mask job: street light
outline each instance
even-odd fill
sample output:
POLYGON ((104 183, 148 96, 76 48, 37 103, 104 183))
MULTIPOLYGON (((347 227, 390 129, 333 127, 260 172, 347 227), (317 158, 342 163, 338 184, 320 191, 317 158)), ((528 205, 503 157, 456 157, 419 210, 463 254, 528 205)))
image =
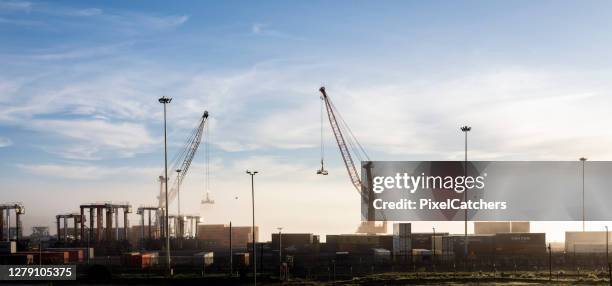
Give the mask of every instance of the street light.
POLYGON ((252 234, 253 240, 252 238, 253 246, 253 267, 254 281, 254 285, 258 284, 257 283, 257 278, 256 280, 257 274, 256 252, 256 245, 255 224, 255 212, 254 191, 254 176, 259 172, 257 171, 252 171, 246 170, 246 173, 251 176, 252 206, 252 234))
POLYGON ((612 276, 609 259, 609 234, 608 227, 607 225, 605 226, 606 232, 606 262, 609 276, 610 282, 611 280, 612 282, 612 276))
POLYGON ((176 169, 177 175, 177 199, 178 209, 177 209, 179 220, 181 215, 180 202, 180 183, 181 185, 180 178, 180 174, 182 170, 180 169, 176 169))
POLYGON ((585 230, 585 163, 587 160, 587 158, 583 157, 579 158, 579 159, 582 163, 582 223, 583 221, 582 225, 583 233, 585 230))
POLYGON ((279 280, 282 280, 282 267, 283 269, 282 262, 282 227, 278 227, 279 235, 279 280))
MULTIPOLYGON (((465 217, 464 226, 464 253, 465 265, 467 269, 468 244, 468 212, 467 207, 464 212, 465 217)), ((465 177, 467 177, 467 173, 468 155, 467 157, 468 132, 471 131, 471 127, 466 125, 459 128, 465 135, 465 152, 464 173, 465 177)), ((467 190, 465 190, 464 193, 464 202, 468 203, 467 202, 468 199, 467 194, 467 190)))
MULTIPOLYGON (((230 277, 234 276, 233 275, 233 254, 232 235, 232 222, 230 219, 229 226, 229 246, 230 260, 229 258, 230 264, 230 277)), ((237 200, 238 200, 238 196, 235 196, 234 199, 237 200)))
MULTIPOLYGON (((180 178, 181 169, 176 169, 177 175, 177 186, 176 184, 177 190, 177 220, 174 222, 177 222, 177 225, 175 226, 175 230, 180 241, 181 238, 182 239, 184 233, 183 228, 184 230, 184 222, 181 216, 181 209, 180 194, 181 176, 180 178)), ((182 245, 182 241, 178 243, 182 245)))
POLYGON ((165 196, 165 215, 166 249, 166 261, 169 275, 172 275, 171 262, 170 246, 169 231, 168 197, 168 174, 167 151, 167 135, 166 112, 166 105, 172 101, 172 99, 164 96, 158 99, 159 103, 163 104, 164 108, 164 168, 165 176, 164 174, 165 196))

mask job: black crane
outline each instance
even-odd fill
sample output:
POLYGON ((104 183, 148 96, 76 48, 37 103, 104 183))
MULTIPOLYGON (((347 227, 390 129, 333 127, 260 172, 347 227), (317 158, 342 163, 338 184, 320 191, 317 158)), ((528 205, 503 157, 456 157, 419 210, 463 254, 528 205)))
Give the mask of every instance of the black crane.
MULTIPOLYGON (((328 119, 343 160, 345 166, 350 178, 351 182, 357 191, 369 206, 367 221, 362 222, 356 233, 386 233, 387 227, 386 221, 383 221, 382 225, 378 226, 374 220, 374 211, 368 186, 363 184, 359 173, 356 167, 350 150, 357 156, 359 161, 371 161, 364 149, 341 116, 325 91, 325 87, 320 88, 322 103, 325 107, 328 119)), ((328 171, 324 169, 323 146, 323 140, 321 140, 321 169, 317 170, 317 174, 324 175, 328 175, 328 171)), ((367 164, 365 169, 367 173, 368 181, 371 181, 371 175, 368 167, 371 165, 367 164)), ((321 115, 321 120, 323 123, 323 115, 321 115)), ((320 135, 323 136, 322 130, 320 135)))

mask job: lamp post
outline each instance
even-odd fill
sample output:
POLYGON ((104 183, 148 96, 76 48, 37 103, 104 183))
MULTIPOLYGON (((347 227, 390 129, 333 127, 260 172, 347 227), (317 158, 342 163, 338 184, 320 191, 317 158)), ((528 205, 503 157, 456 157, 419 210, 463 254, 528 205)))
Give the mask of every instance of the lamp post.
POLYGON ((246 170, 246 173, 251 176, 251 182, 252 204, 252 230, 253 258, 253 265, 254 285, 258 284, 257 283, 257 272, 256 251, 256 244, 255 223, 255 212, 254 191, 254 176, 259 172, 257 171, 252 171, 246 170))
POLYGON ((177 177, 177 219, 174 221, 178 224, 176 225, 175 226, 176 236, 179 240, 179 242, 182 238, 183 234, 183 227, 184 223, 181 217, 181 213, 180 192, 180 186, 181 182, 180 181, 181 179, 180 174, 182 170, 180 169, 176 169, 177 177))
POLYGON ((158 99, 159 103, 163 104, 164 108, 164 167, 164 171, 165 201, 165 217, 166 255, 166 260, 168 273, 172 276, 171 261, 170 247, 169 230, 168 207, 168 174, 167 151, 167 134, 166 111, 166 105, 172 101, 172 98, 168 98, 164 96, 158 99))
POLYGON ((279 280, 282 280, 282 271, 283 267, 282 262, 282 227, 278 227, 279 235, 279 280))
POLYGON ((176 170, 177 174, 177 213, 179 218, 181 214, 180 203, 180 186, 181 182, 180 181, 180 174, 182 170, 180 169, 178 169, 176 170))
POLYGON ((549 281, 552 281, 552 250, 551 243, 549 243, 547 248, 549 253, 549 281))
POLYGON ((579 158, 579 159, 582 163, 582 227, 583 233, 585 230, 585 163, 587 160, 587 158, 583 157, 579 158))
POLYGON ((609 278, 609 282, 612 286, 612 270, 610 266, 611 266, 609 260, 609 232, 607 224, 605 227, 606 231, 606 264, 608 271, 609 278))
MULTIPOLYGON (((230 264, 230 277, 234 276, 233 275, 233 254, 232 235, 232 222, 230 219, 229 226, 229 246, 230 260, 229 258, 230 264)), ((235 196, 234 200, 238 200, 238 196, 235 196)))
MULTIPOLYGON (((468 212, 467 207, 464 212, 465 219, 464 224, 464 255, 466 270, 467 268, 468 246, 468 212)), ((468 132, 471 131, 471 127, 466 125, 459 128, 464 133, 465 137, 465 150, 464 173, 465 177, 467 177, 468 159, 467 151, 468 137, 468 132)), ((468 203, 467 202, 468 198, 467 194, 467 190, 465 190, 464 193, 464 202, 468 203)))
POLYGON ((233 275, 233 255, 232 236, 232 223, 230 220, 229 225, 229 256, 230 254, 229 261, 229 270, 230 268, 229 275, 230 279, 233 275))

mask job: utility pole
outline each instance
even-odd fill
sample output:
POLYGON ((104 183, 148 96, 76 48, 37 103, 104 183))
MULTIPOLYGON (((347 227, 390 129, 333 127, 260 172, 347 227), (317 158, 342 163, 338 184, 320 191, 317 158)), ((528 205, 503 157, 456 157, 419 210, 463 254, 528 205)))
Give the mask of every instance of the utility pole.
POLYGON ((279 230, 279 281, 282 281, 282 272, 283 268, 282 261, 282 227, 278 227, 277 229, 279 230))
POLYGON ((165 197, 165 217, 166 255, 166 259, 168 274, 172 276, 171 259, 170 249, 169 226, 169 221, 168 204, 169 200, 168 193, 168 173, 167 150, 167 134, 166 111, 166 105, 172 101, 172 98, 168 98, 164 96, 158 99, 158 102, 163 104, 164 108, 164 168, 165 176, 164 174, 165 197))
MULTIPOLYGON (((467 271, 468 257, 468 212, 467 207, 464 212, 465 217, 464 226, 464 262, 467 271)), ((468 132, 471 131, 471 127, 466 125, 459 128, 465 135, 465 151, 464 172, 464 176, 467 177, 468 169, 468 152, 467 154, 468 148, 468 132)), ((468 202, 467 190, 464 190, 464 202, 468 202)))
POLYGON ((230 220, 229 225, 229 248, 230 260, 229 258, 230 264, 230 277, 234 276, 233 275, 233 256, 232 237, 232 223, 230 220))
POLYGON ((255 222, 255 211, 254 190, 254 176, 259 172, 257 171, 252 171, 246 170, 246 173, 251 176, 251 182, 252 204, 252 235, 253 239, 252 243, 253 247, 253 269, 254 281, 254 285, 257 285, 257 268, 256 251, 257 253, 256 247, 256 243, 255 222))
POLYGON ((606 231, 606 263, 608 271, 609 279, 609 284, 612 285, 612 271, 611 266, 609 260, 609 232, 607 224, 605 227, 606 231))
POLYGON ((588 159, 584 157, 582 157, 579 159, 582 163, 582 227, 583 233, 585 230, 585 161, 588 159))
POLYGON ((182 170, 180 169, 178 169, 176 170, 177 174, 177 179, 179 180, 177 183, 177 212, 179 218, 181 216, 180 199, 180 183, 181 185, 180 178, 180 174, 182 170))
POLYGON ((549 281, 552 281, 552 251, 551 244, 550 242, 548 246, 549 256, 549 281))
POLYGON ((175 230, 177 234, 175 235, 179 242, 180 247, 182 247, 183 229, 184 221, 183 221, 181 216, 180 199, 180 187, 181 183, 180 181, 181 179, 180 174, 182 170, 180 169, 176 169, 177 175, 177 217, 176 221, 177 225, 175 225, 175 230))

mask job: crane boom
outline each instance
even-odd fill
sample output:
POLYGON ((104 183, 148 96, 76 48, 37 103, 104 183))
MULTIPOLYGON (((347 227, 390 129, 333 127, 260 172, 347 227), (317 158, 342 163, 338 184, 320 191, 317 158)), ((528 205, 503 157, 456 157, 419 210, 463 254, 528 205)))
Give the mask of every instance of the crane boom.
MULTIPOLYGON (((360 195, 363 201, 368 207, 368 213, 367 221, 363 221, 356 232, 359 233, 386 233, 387 227, 387 222, 383 219, 383 223, 380 227, 375 224, 375 211, 373 207, 373 198, 369 191, 369 186, 364 185, 358 172, 353 159, 348 145, 342 132, 342 127, 336 117, 335 108, 325 91, 325 87, 321 87, 319 90, 322 94, 321 98, 324 102, 328 117, 331 126, 345 166, 352 184, 360 195)), ((372 165, 371 162, 364 165, 365 174, 367 181, 371 182, 371 171, 372 165)), ((367 157, 367 155, 346 124, 344 122, 349 134, 359 148, 363 154, 367 157)), ((321 162, 321 170, 316 173, 326 175, 328 172, 323 173, 323 159, 321 162)))
POLYGON ((331 103, 327 95, 324 87, 322 87, 318 90, 322 93, 322 99, 324 102, 327 112, 329 121, 341 154, 344 163, 352 184, 357 189, 358 193, 362 194, 362 183, 357 170, 354 163, 338 122, 331 103))
MULTIPOLYGON (((200 144, 201 142, 204 128, 208 120, 208 111, 205 110, 198 124, 189 136, 184 148, 182 149, 172 161, 174 162, 173 167, 175 169, 181 170, 172 182, 172 188, 169 190, 168 197, 169 202, 172 202, 177 195, 178 189, 186 176, 200 144)), ((163 208, 165 205, 165 199, 161 192, 158 198, 159 208, 163 208)), ((160 176, 160 181, 163 185, 164 181, 163 176, 160 176)), ((170 180, 166 180, 166 182, 170 180)))

